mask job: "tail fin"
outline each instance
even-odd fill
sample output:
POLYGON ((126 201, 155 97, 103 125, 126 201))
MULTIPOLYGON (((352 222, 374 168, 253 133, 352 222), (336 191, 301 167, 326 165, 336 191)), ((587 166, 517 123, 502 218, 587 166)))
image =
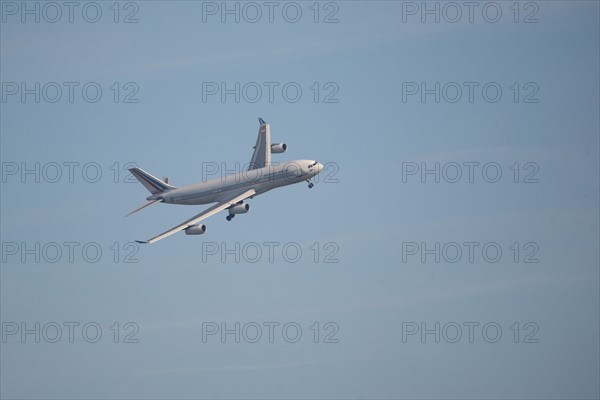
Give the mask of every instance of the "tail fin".
POLYGON ((144 171, 138 168, 130 168, 129 170, 133 176, 137 178, 151 194, 159 193, 176 188, 144 171))

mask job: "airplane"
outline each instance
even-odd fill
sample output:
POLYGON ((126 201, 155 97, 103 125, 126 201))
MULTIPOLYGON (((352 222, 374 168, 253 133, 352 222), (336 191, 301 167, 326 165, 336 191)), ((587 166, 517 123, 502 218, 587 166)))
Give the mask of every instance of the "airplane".
POLYGON ((161 180, 139 168, 129 168, 130 173, 152 194, 146 198, 148 202, 130 212, 128 216, 159 203, 193 205, 217 203, 175 227, 145 241, 135 241, 139 243, 154 243, 183 230, 188 235, 198 235, 206 233, 206 226, 200 222, 224 210, 228 210, 227 221, 231 221, 237 214, 243 214, 249 212, 250 206, 245 201, 273 189, 304 181, 308 182, 309 189, 314 186, 310 179, 322 171, 325 166, 314 160, 297 160, 278 165, 271 163, 271 154, 276 153, 284 153, 288 146, 284 143, 271 144, 270 133, 270 125, 259 117, 259 130, 253 154, 247 170, 240 173, 182 187, 176 187, 169 184, 168 177, 161 180))

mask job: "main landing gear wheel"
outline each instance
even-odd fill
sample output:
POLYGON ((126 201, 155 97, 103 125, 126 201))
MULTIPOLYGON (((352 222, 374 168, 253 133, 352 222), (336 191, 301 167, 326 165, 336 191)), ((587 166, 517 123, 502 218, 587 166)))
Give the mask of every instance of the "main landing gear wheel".
POLYGON ((230 221, 234 218, 235 214, 229 214, 226 218, 227 221, 230 221))

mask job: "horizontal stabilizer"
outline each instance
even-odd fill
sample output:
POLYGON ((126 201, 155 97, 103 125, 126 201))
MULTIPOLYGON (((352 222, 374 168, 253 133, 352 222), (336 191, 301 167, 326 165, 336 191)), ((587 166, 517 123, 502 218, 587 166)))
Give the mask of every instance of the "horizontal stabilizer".
POLYGON ((126 215, 124 216, 126 217, 133 214, 138 212, 144 209, 160 202, 162 202, 161 198, 156 200, 153 200, 146 203, 132 211, 126 215))

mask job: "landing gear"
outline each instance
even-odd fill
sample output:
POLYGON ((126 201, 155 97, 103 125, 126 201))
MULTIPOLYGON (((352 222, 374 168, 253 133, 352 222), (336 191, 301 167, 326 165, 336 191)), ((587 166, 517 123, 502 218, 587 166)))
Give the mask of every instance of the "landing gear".
POLYGON ((227 221, 230 221, 234 218, 235 214, 229 214, 226 218, 227 221))
POLYGON ((310 180, 310 179, 305 180, 308 182, 308 186, 309 190, 311 187, 312 189, 314 185, 310 180))

